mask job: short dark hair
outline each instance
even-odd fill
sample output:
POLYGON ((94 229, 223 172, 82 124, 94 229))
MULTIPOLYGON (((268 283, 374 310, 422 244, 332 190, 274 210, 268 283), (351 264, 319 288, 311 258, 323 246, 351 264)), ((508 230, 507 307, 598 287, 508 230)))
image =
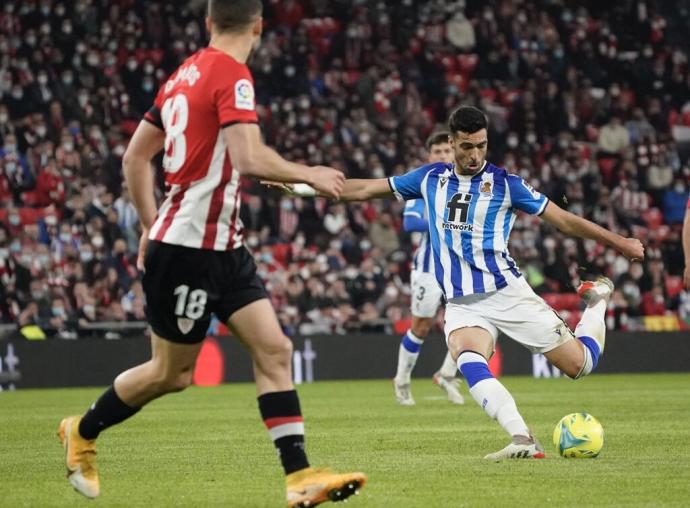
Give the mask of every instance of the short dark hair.
POLYGON ((431 134, 426 141, 425 146, 427 150, 431 150, 432 146, 445 143, 448 143, 450 134, 448 131, 438 131, 431 134))
POLYGON ((487 128, 488 124, 487 118, 481 110, 472 106, 460 106, 450 115, 449 122, 449 128, 452 133, 461 132, 465 132, 471 134, 480 130, 487 128))
POLYGON ((261 0, 208 0, 208 16, 213 24, 220 33, 229 32, 236 32, 244 30, 249 25, 262 13, 263 7, 261 0))

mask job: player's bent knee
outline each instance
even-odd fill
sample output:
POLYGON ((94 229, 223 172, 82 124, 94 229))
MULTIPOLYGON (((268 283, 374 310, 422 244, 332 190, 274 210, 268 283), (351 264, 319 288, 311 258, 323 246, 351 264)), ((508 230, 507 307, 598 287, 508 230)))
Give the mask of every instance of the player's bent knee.
POLYGON ((430 333, 433 323, 431 319, 425 319, 421 319, 412 325, 412 331, 415 336, 420 339, 424 339, 430 333))
POLYGON ((281 367, 289 367, 291 363, 293 351, 293 344, 284 334, 281 340, 277 340, 268 344, 262 345, 262 347, 253 351, 254 360, 263 370, 269 370, 281 367))

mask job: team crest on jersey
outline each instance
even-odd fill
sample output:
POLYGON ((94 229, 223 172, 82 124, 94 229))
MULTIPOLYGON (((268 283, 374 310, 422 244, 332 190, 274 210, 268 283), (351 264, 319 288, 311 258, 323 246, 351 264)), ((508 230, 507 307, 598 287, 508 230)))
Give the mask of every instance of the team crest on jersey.
POLYGON ((188 333, 191 331, 194 325, 194 320, 188 318, 178 317, 177 319, 177 323, 178 327, 182 333, 186 335, 188 333))
POLYGON ((252 110, 254 109, 254 92, 252 84, 248 79, 240 79, 235 85, 235 106, 237 109, 252 110))
POLYGON ((492 184, 489 180, 485 180, 481 182, 480 189, 480 193, 484 196, 492 196, 492 184))

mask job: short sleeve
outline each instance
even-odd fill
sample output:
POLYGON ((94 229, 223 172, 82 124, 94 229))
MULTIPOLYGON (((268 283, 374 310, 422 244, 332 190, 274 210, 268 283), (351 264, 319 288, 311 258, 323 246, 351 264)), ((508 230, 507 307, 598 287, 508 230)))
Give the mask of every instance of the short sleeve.
POLYGON ((162 130, 164 129, 162 121, 161 113, 163 96, 164 92, 164 86, 161 86, 155 98, 154 103, 148 111, 144 115, 144 120, 145 120, 162 130))
POLYGON ((422 198, 423 196, 421 192, 422 183, 430 168, 427 164, 404 175, 388 177, 389 186, 398 200, 408 200, 422 198))
POLYGON ((259 123, 255 108, 255 96, 253 79, 247 66, 233 61, 227 68, 218 69, 218 78, 214 93, 215 103, 218 114, 218 121, 222 128, 238 123, 259 123))
POLYGON ((548 198, 536 190, 521 177, 514 175, 507 175, 507 182, 510 193, 512 207, 532 215, 540 215, 545 209, 548 203, 548 198))

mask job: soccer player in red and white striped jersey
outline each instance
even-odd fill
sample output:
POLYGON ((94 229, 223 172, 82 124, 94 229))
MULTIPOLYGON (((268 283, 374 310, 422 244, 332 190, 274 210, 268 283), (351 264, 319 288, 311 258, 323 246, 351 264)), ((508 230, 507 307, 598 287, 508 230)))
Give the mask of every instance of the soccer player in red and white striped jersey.
POLYGON ((160 89, 154 103, 135 132, 123 159, 124 174, 143 229, 138 265, 144 271, 143 284, 147 299, 147 315, 152 331, 152 360, 123 372, 83 416, 66 417, 58 430, 66 450, 69 482, 86 497, 95 497, 101 492, 95 462, 95 440, 101 431, 134 415, 146 403, 169 392, 182 390, 191 383, 194 364, 214 312, 247 347, 253 359, 260 413, 279 453, 286 476, 287 500, 290 507, 313 506, 328 500, 339 501, 356 492, 367 480, 362 473, 338 474, 309 466, 304 448, 304 426, 298 397, 291 382, 292 344, 282 331, 251 256, 243 244, 240 211, 240 177, 249 176, 269 180, 310 184, 328 197, 338 198, 345 182, 343 174, 332 168, 306 166, 289 162, 262 143, 255 108, 253 80, 246 63, 262 32, 261 0, 209 0, 206 24, 211 36, 210 45, 187 58, 160 89), (163 149, 166 190, 166 197, 158 210, 155 204, 151 160, 163 149))

